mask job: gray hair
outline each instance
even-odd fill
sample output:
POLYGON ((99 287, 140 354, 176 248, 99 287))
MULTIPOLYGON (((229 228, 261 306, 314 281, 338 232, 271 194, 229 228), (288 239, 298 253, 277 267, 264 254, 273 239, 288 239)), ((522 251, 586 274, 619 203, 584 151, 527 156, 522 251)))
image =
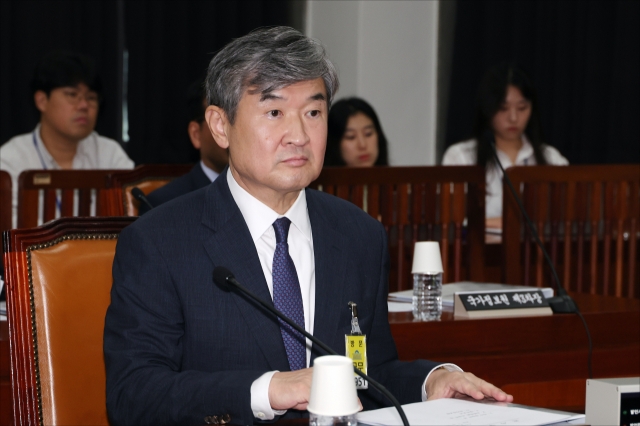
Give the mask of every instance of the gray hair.
POLYGON ((268 93, 298 82, 323 78, 327 95, 327 103, 329 107, 333 98, 339 87, 339 82, 336 69, 330 61, 322 44, 316 40, 308 37, 293 28, 281 26, 269 28, 260 28, 227 44, 210 62, 205 83, 207 101, 209 105, 216 105, 224 110, 231 124, 235 121, 238 104, 245 90, 250 89, 250 93, 268 93))

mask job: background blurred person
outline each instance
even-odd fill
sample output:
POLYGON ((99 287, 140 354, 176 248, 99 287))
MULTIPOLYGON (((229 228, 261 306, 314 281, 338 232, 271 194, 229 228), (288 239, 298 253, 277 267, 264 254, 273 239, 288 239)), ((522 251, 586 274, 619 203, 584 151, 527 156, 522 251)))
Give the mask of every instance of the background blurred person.
POLYGON ((132 169, 134 165, 117 141, 99 135, 94 130, 96 124, 101 98, 101 84, 92 59, 84 55, 65 51, 52 51, 42 58, 35 70, 31 85, 35 105, 40 114, 40 122, 32 132, 14 137, 0 147, 0 168, 10 173, 13 185, 13 228, 17 223, 17 187, 18 177, 22 171, 36 169, 52 170, 59 169, 132 169))
POLYGON ((568 160, 554 147, 544 144, 541 128, 535 89, 527 75, 520 69, 508 63, 501 63, 486 71, 478 90, 473 139, 451 145, 446 151, 442 161, 442 165, 483 165, 486 170, 486 228, 502 228, 502 176, 494 156, 489 135, 493 134, 499 159, 505 169, 515 165, 568 165, 568 160))
POLYGON ((324 166, 338 166, 359 167, 388 166, 387 141, 375 111, 365 100, 354 97, 338 101, 332 106, 328 118, 328 128, 327 147, 325 157, 324 166))
MULTIPOLYGON (((147 197, 150 203, 154 207, 185 194, 208 185, 216 179, 228 163, 228 155, 227 150, 220 147, 215 141, 205 120, 204 113, 207 105, 202 81, 198 80, 190 85, 187 95, 187 107, 189 115, 187 130, 191 143, 195 149, 199 150, 200 160, 187 174, 176 179, 164 186, 150 193, 147 197)), ((138 214, 142 214, 149 210, 146 204, 142 202, 138 214)))

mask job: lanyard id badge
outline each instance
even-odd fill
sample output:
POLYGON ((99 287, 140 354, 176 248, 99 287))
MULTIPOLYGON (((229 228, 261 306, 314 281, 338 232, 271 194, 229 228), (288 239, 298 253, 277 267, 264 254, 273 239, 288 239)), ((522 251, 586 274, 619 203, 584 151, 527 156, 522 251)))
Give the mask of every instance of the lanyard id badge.
MULTIPOLYGON (((367 363, 366 340, 366 336, 361 331, 358 321, 357 305, 353 302, 349 302, 348 305, 351 310, 352 315, 351 324, 351 333, 346 335, 345 336, 346 356, 352 360, 354 366, 362 372, 362 373, 367 374, 367 363)), ((368 389, 368 382, 363 378, 359 376, 354 372, 356 389, 368 389)))

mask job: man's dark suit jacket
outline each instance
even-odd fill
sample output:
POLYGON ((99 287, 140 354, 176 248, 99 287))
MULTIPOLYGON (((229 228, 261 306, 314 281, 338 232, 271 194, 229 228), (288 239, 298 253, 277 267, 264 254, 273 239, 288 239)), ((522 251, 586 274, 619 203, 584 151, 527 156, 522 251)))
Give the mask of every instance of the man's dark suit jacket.
MULTIPOLYGON (((250 388, 253 381, 269 370, 289 371, 288 361, 277 320, 240 295, 223 291, 212 282, 212 272, 217 265, 229 268, 240 282, 265 300, 272 301, 250 232, 230 192, 225 171, 212 184, 153 210, 122 231, 118 240, 113 269, 113 287, 105 324, 104 345, 107 379, 107 409, 114 424, 204 424, 206 416, 230 414, 232 424, 250 424, 255 421, 250 404, 250 388)), ((369 374, 381 382, 403 403, 421 401, 421 385, 429 371, 438 364, 427 361, 405 363, 398 360, 387 317, 387 283, 389 260, 385 230, 380 223, 352 204, 321 192, 307 189, 306 196, 314 246, 316 290, 314 334, 339 353, 345 352, 345 334, 349 333, 351 316, 347 302, 357 302, 361 329, 367 335, 369 374)), ((358 393, 366 410, 389 404, 372 388, 358 393)), ((307 414, 290 409, 284 417, 299 417, 307 414)), ((323 353, 313 347, 312 360, 323 353)))
MULTIPOLYGON (((200 163, 198 163, 186 174, 173 180, 164 186, 157 189, 147 195, 147 199, 154 208, 166 202, 183 195, 209 185, 212 182, 204 172, 200 163)), ((149 209, 145 203, 141 203, 139 209, 139 215, 146 213, 149 209)))

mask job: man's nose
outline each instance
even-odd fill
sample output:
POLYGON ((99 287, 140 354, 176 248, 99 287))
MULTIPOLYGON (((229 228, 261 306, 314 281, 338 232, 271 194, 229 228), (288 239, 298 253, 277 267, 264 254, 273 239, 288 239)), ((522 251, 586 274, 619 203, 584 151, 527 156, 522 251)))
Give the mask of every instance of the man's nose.
POLYGON ((89 103, 86 95, 79 95, 78 97, 78 101, 76 105, 77 108, 80 109, 88 109, 89 107, 89 103))
POLYGON ((292 115, 288 121, 288 133, 287 137, 286 142, 301 146, 307 144, 310 140, 303 118, 297 115, 292 115))

